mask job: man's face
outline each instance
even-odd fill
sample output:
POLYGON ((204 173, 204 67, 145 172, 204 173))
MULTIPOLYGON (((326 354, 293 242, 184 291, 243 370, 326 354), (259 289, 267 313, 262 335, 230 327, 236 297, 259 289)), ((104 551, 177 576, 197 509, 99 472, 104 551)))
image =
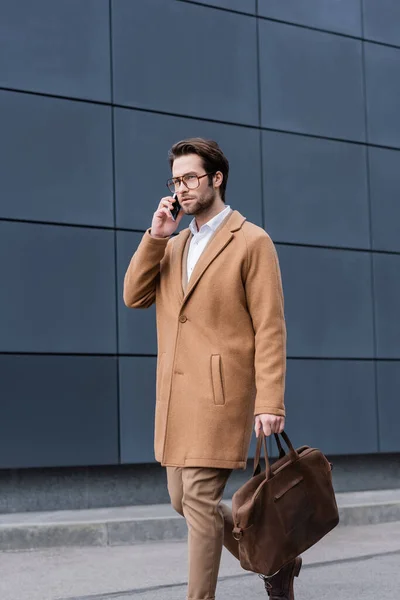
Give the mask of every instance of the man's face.
MULTIPOLYGON (((178 199, 185 214, 196 216, 209 209, 213 204, 216 198, 216 193, 212 185, 210 187, 208 175, 199 180, 199 186, 195 189, 189 189, 181 182, 178 191, 178 199)), ((172 168, 172 177, 181 177, 188 174, 200 176, 206 174, 201 157, 195 154, 188 154, 175 159, 172 168)))

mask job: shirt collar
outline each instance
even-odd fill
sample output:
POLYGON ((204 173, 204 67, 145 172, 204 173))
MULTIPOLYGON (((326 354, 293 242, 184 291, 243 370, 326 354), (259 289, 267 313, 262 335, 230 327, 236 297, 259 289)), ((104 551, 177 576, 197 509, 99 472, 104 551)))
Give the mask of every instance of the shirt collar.
POLYGON ((226 206, 223 210, 212 218, 197 231, 197 228, 195 218, 193 218, 189 225, 190 230, 193 235, 195 235, 203 231, 208 228, 215 232, 224 219, 228 214, 230 210, 230 206, 226 206))

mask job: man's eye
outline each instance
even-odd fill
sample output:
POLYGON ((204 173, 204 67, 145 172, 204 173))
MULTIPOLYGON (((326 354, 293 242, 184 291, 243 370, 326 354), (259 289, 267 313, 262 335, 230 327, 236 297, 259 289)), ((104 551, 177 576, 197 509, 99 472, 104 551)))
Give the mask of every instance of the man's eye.
POLYGON ((194 181, 196 178, 197 177, 193 175, 189 175, 185 177, 185 180, 188 181, 194 181))

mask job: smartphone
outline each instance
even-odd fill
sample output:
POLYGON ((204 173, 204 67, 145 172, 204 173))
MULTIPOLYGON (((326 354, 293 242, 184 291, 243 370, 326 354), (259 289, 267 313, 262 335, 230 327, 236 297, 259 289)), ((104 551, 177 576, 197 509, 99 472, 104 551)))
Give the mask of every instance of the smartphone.
POLYGON ((178 200, 177 194, 176 192, 173 196, 173 197, 175 201, 173 207, 170 211, 171 216, 174 221, 176 221, 176 219, 181 209, 181 206, 178 200))

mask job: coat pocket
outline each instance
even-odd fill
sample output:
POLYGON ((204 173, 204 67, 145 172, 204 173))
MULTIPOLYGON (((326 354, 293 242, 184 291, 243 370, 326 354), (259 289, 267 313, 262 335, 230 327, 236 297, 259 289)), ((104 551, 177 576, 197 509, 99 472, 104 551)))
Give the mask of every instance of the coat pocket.
POLYGON ((162 352, 159 357, 157 369, 157 383, 156 396, 157 402, 162 401, 162 394, 164 391, 164 382, 165 364, 166 354, 162 352))
POLYGON ((219 405, 225 405, 225 399, 223 382, 222 369, 222 363, 220 355, 211 355, 211 371, 213 391, 214 404, 219 405))

